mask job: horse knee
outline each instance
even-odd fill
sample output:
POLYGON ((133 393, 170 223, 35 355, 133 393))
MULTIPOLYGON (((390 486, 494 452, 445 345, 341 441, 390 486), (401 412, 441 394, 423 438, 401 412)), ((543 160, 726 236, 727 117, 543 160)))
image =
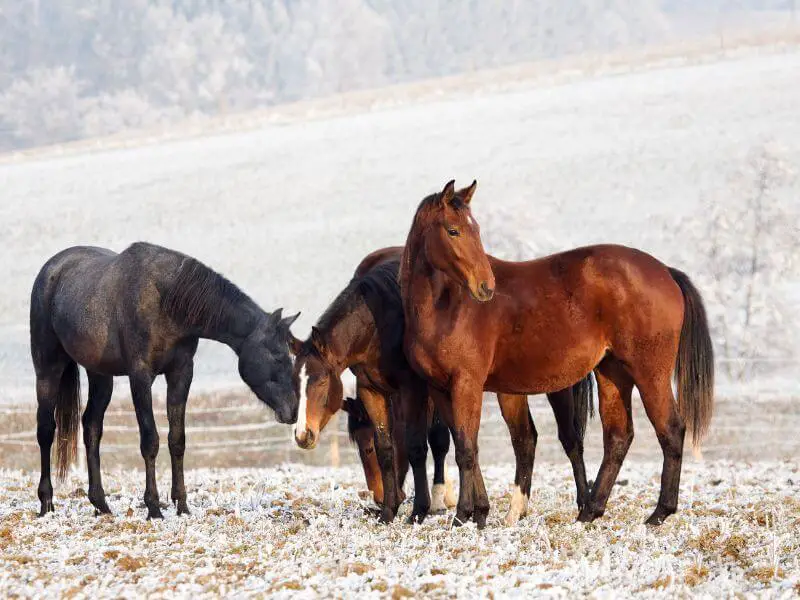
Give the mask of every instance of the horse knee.
POLYGON ((140 445, 141 454, 145 458, 155 458, 158 452, 159 444, 159 436, 156 428, 154 427, 143 430, 141 434, 140 445))
POLYGON ((170 432, 168 436, 168 442, 170 453, 174 456, 182 457, 185 452, 185 433, 176 433, 170 432))
POLYGON ((455 459, 459 469, 468 471, 473 469, 476 463, 477 453, 476 449, 470 446, 466 446, 462 447, 456 447, 455 459))
POLYGON ((408 441, 408 458, 411 465, 415 465, 426 464, 428 447, 425 440, 414 439, 408 441))

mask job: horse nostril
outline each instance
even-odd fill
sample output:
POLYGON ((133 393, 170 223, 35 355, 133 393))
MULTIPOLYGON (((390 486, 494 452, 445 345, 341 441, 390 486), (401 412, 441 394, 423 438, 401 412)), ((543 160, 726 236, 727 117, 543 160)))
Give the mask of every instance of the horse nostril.
POLYGON ((492 298, 494 293, 493 289, 491 289, 486 281, 481 283, 479 288, 482 296, 488 300, 492 298))

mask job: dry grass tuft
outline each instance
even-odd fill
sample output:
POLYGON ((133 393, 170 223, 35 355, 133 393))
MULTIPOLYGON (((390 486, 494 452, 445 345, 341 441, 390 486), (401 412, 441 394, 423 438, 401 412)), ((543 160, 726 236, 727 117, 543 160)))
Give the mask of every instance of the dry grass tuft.
POLYGON ((134 572, 146 566, 148 562, 143 558, 132 557, 127 555, 122 555, 117 561, 117 567, 125 571, 134 572))
POLYGON ((759 582, 766 585, 770 583, 771 581, 785 578, 786 575, 784 570, 780 567, 776 568, 770 567, 753 568, 745 573, 746 577, 751 580, 759 582))
POLYGON ((710 572, 708 567, 703 564, 698 564, 696 565, 691 565, 686 571, 684 579, 686 584, 691 587, 697 586, 708 578, 710 572))
POLYGON ((392 588, 391 596, 392 600, 398 600, 402 598, 411 598, 415 597, 414 592, 407 588, 401 585, 397 585, 392 588))

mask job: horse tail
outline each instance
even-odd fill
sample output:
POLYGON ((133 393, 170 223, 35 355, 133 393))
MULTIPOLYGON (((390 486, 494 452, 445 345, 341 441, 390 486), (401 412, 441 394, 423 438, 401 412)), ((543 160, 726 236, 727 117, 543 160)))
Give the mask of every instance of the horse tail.
POLYGON ((77 436, 80 424, 81 406, 79 370, 76 362, 70 361, 63 372, 56 400, 55 415, 57 430, 56 455, 57 475, 58 481, 63 481, 68 471, 69 467, 75 460, 77 453, 77 436))
POLYGON ((685 422, 694 446, 698 446, 707 430, 713 414, 714 392, 714 360, 713 349, 705 307, 699 292, 686 274, 677 269, 669 268, 669 272, 683 294, 685 307, 675 368, 675 375, 677 391, 678 411, 685 422))
POLYGON ((593 394, 594 384, 593 375, 591 371, 586 377, 573 385, 572 390, 574 405, 574 423, 581 440, 584 440, 586 429, 588 419, 594 416, 593 394))

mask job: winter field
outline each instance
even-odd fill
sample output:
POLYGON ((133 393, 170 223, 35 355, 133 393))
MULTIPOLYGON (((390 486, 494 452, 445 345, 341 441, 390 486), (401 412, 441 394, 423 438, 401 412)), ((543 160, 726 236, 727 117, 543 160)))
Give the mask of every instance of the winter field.
MULTIPOLYGON (((118 597, 155 596, 421 596, 732 596, 793 597, 800 593, 800 476, 798 468, 800 417, 797 342, 790 334, 766 360, 774 369, 742 380, 720 377, 715 418, 701 455, 686 454, 679 513, 656 531, 642 525, 657 500, 661 453, 639 402, 634 402, 636 437, 604 517, 591 526, 576 525, 571 477, 545 398, 530 399, 540 437, 529 516, 513 529, 501 525, 514 472, 510 445, 493 397, 487 395, 480 443, 492 508, 487 530, 449 530, 442 515, 412 529, 399 522, 382 528, 365 515, 365 486, 340 418, 313 453, 300 451, 238 379, 235 358, 226 347, 202 343, 187 418, 187 484, 192 517, 178 518, 170 508, 163 523, 146 523, 141 502, 144 479, 127 381, 118 379, 102 445, 103 473, 114 518, 96 519, 85 496, 86 472, 80 464, 56 490, 56 514, 35 520, 38 455, 34 430, 35 403, 28 345, 28 295, 37 270, 50 255, 71 244, 94 244, 121 250, 135 240, 149 240, 192 254, 227 276, 267 309, 303 310, 294 332, 303 337, 364 255, 379 247, 403 243, 417 202, 455 176, 459 184, 480 181, 473 209, 490 252, 519 259, 593 242, 618 242, 643 248, 695 278, 714 315, 723 313, 735 284, 715 285, 704 234, 709 200, 731 201, 748 194, 747 163, 766 147, 790 167, 800 166, 800 52, 789 44, 627 72, 620 68, 605 76, 575 73, 529 82, 514 79, 461 89, 394 98, 390 87, 383 102, 322 117, 309 106, 307 115, 269 124, 258 118, 224 134, 70 148, 0 158, 0 268, 4 274, 0 316, 0 594, 24 596, 118 597)), ((169 475, 162 384, 158 383, 156 407, 162 442, 158 466, 162 501, 168 501, 169 475)), ((593 478, 602 457, 602 432, 596 419, 587 432, 586 466, 593 478)), ((770 190, 788 215, 800 205, 800 185, 795 177, 770 190)), ((798 301, 799 280, 789 278, 767 289, 798 301)))

